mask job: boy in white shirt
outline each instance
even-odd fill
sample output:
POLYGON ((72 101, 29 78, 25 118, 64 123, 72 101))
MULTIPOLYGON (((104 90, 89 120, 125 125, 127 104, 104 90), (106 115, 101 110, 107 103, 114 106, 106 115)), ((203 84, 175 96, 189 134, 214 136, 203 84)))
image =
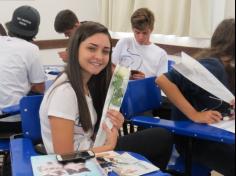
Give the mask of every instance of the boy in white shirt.
MULTIPOLYGON (((17 104, 19 104, 20 99, 31 91, 37 93, 43 93, 45 88, 44 82, 46 78, 44 72, 43 68, 39 61, 39 49, 36 45, 31 43, 31 42, 38 32, 40 20, 40 16, 37 10, 32 7, 28 6, 21 6, 15 10, 11 21, 6 24, 8 31, 8 36, 0 36, 0 109, 17 104)), ((14 116, 3 118, 0 115, 0 132, 20 132, 20 128, 21 128, 19 116, 14 116)))
POLYGON ((154 27, 154 23, 155 19, 153 13, 149 9, 145 8, 140 8, 133 13, 131 20, 132 27, 134 34, 134 38, 128 38, 120 39, 115 48, 112 55, 112 61, 114 65, 119 64, 123 66, 129 67, 133 70, 141 71, 138 73, 132 74, 132 79, 141 79, 146 77, 157 76, 167 72, 168 64, 167 55, 165 51, 150 41, 150 36, 152 32, 154 27))

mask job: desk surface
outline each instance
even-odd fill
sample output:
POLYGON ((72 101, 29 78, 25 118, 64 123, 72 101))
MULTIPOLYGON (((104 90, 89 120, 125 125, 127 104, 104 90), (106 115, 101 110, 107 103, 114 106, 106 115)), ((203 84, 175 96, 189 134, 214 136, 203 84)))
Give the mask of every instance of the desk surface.
MULTIPOLYGON (((34 149, 30 140, 28 139, 24 139, 20 138, 18 139, 14 139, 10 141, 11 161, 12 172, 12 176, 33 176, 33 174, 31 164, 31 159, 30 161, 31 156, 35 156, 38 155, 34 150, 34 149)), ((161 173, 163 172, 159 171, 151 174, 146 174, 146 176, 169 176, 169 174, 161 173)), ((146 160, 145 158, 139 155, 135 154, 135 157, 139 159, 146 160)), ((111 176, 118 176, 114 173, 112 173, 108 175, 111 176)))
POLYGON ((14 106, 10 106, 2 109, 2 113, 7 114, 13 115, 18 114, 20 113, 20 109, 19 105, 12 105, 14 106))
POLYGON ((202 124, 194 123, 190 121, 178 121, 166 120, 162 119, 150 118, 143 116, 137 116, 139 117, 132 118, 132 123, 139 126, 152 127, 162 127, 172 131, 172 132, 180 135, 189 136, 191 137, 203 139, 215 141, 224 143, 233 144, 235 143, 235 134, 218 128, 207 125, 202 124))

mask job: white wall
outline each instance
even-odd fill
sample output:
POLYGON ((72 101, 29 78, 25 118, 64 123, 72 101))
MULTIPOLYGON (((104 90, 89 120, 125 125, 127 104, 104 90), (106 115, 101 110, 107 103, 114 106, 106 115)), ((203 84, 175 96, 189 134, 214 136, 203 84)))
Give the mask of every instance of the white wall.
POLYGON ((100 17, 99 7, 99 3, 97 3, 101 0, 0 0, 0 21, 3 25, 6 22, 10 21, 13 11, 18 7, 24 5, 29 5, 35 7, 39 12, 41 16, 41 21, 39 34, 37 36, 37 40, 52 39, 64 38, 64 36, 62 35, 57 34, 54 30, 54 20, 57 13, 61 10, 66 9, 70 9, 76 13, 80 21, 81 20, 88 20, 99 21, 100 17))
POLYGON ((235 18, 235 0, 226 0, 226 3, 225 10, 226 8, 225 13, 225 18, 235 18))
MULTIPOLYGON (((14 9, 22 5, 30 5, 36 8, 40 12, 41 16, 41 21, 40 30, 36 40, 40 40, 57 39, 64 38, 64 36, 55 32, 53 24, 56 14, 61 10, 65 9, 69 9, 73 10, 81 21, 86 20, 100 21, 100 10, 101 0, 0 0, 0 22, 4 24, 6 22, 10 20, 14 9)), ((174 36, 153 35, 151 41, 164 44, 171 44, 187 46, 198 47, 205 47, 209 46, 209 40, 205 39, 196 39, 184 37, 179 38, 174 36)), ((235 18, 235 0, 215 0, 215 10, 213 16, 215 22, 214 26, 216 26, 223 18, 227 18, 231 17, 235 18), (218 7, 222 5, 225 5, 225 13, 216 9, 223 9, 218 7), (226 2, 226 4, 223 3, 226 2)), ((59 57, 58 58, 57 52, 64 49, 54 49, 52 50, 41 50, 41 62, 45 65, 51 64, 52 65, 56 64, 61 65, 63 63, 59 57)), ((121 38, 125 36, 129 36, 133 34, 128 34, 112 33, 113 38, 121 38)))

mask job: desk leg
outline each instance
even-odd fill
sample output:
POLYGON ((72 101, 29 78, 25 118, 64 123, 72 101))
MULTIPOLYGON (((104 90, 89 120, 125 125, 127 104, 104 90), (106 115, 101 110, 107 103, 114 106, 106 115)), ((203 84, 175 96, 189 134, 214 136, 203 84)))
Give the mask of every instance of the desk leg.
POLYGON ((192 174, 192 150, 193 140, 192 138, 188 138, 187 143, 186 151, 184 152, 186 152, 185 161, 185 176, 191 176, 192 174))

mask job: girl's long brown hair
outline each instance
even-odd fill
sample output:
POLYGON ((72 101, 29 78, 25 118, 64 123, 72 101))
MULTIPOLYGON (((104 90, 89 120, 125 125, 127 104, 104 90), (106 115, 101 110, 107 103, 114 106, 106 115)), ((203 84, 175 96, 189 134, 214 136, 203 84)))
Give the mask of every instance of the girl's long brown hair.
POLYGON ((214 33, 211 40, 211 47, 207 49, 204 50, 196 55, 195 58, 199 59, 204 58, 210 58, 212 57, 220 59, 224 64, 226 72, 228 77, 229 87, 232 92, 235 93, 235 19, 225 19, 219 24, 214 33), (228 58, 228 60, 224 60, 224 58, 228 58))
MULTIPOLYGON (((78 104, 79 114, 79 119, 85 132, 92 129, 92 124, 90 114, 85 96, 84 88, 81 70, 82 69, 79 63, 79 55, 78 53, 80 45, 83 41, 95 34, 100 33, 107 35, 110 41, 110 45, 112 48, 111 37, 107 28, 99 23, 93 22, 86 22, 79 27, 71 38, 68 50, 69 56, 68 64, 66 67, 65 72, 68 76, 70 83, 76 94, 78 104)), ((98 116, 98 120, 96 126, 96 128, 99 124, 107 92, 111 78, 112 73, 111 68, 111 57, 112 49, 110 52, 108 65, 97 75, 92 76, 88 84, 89 90, 92 97, 93 103, 98 116)))

